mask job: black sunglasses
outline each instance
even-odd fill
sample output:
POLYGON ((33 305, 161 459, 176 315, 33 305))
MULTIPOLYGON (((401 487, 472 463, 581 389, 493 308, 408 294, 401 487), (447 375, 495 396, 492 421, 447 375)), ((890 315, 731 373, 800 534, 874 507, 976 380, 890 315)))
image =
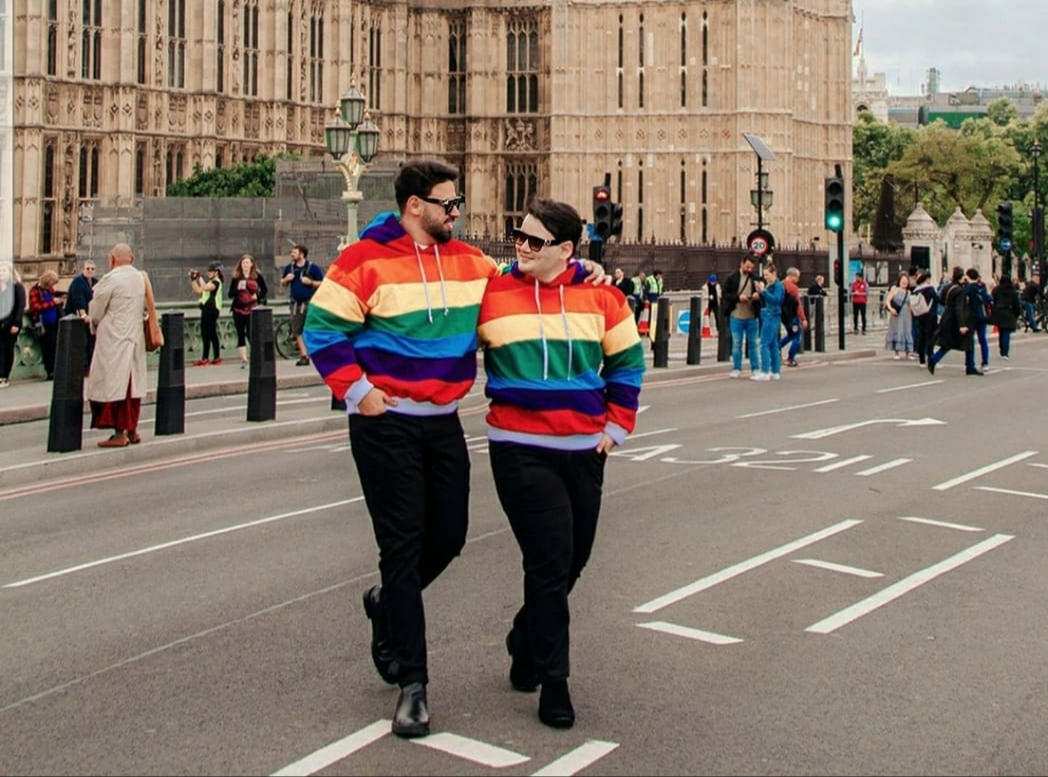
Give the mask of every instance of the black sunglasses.
POLYGON ((521 247, 526 242, 531 253, 536 253, 557 242, 555 239, 546 239, 523 232, 521 229, 514 229, 513 232, 516 246, 521 247))
POLYGON ((419 199, 428 203, 441 206, 444 210, 446 214, 450 215, 451 211, 456 208, 461 209, 465 202, 465 197, 463 196, 443 200, 429 197, 419 196, 419 199))

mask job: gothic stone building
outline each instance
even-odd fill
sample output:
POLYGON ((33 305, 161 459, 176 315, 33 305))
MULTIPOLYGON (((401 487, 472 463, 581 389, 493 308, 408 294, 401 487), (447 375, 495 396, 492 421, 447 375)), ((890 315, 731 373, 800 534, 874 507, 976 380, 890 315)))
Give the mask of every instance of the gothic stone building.
POLYGON ((305 157, 324 155, 323 130, 342 94, 352 83, 366 94, 371 117, 381 128, 380 159, 391 162, 435 156, 460 167, 467 204, 463 217, 469 234, 501 234, 522 216, 528 198, 535 194, 571 201, 589 218, 592 188, 610 174, 614 199, 624 204, 624 240, 727 244, 745 238, 757 219, 750 192, 756 185, 757 157, 742 133, 759 136, 775 156, 763 164, 775 200, 762 219, 781 245, 807 245, 822 234, 822 183, 838 162, 851 169, 851 0, 225 0, 2 0, 13 35, 14 184, 13 189, 14 256, 24 262, 45 261, 76 249, 82 208, 101 201, 111 205, 164 195, 167 184, 191 175, 194 167, 229 166, 261 153, 291 152, 305 157))

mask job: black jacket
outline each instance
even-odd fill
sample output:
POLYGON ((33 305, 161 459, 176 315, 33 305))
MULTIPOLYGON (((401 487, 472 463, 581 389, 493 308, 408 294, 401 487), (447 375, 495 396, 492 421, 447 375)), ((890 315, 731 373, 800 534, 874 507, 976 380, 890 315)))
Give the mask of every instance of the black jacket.
MULTIPOLYGON (((741 271, 737 270, 727 276, 722 286, 721 315, 724 319, 728 318, 738 302, 739 296, 739 289, 742 282, 741 271)), ((760 301, 753 301, 754 311, 755 315, 759 310, 760 306, 760 301)), ((755 286, 757 279, 756 275, 752 275, 751 280, 755 286)))
POLYGON ((989 322, 1003 330, 1014 331, 1017 327, 1019 317, 1022 311, 1018 290, 1011 284, 1000 283, 994 289, 991 296, 993 300, 993 312, 989 322))

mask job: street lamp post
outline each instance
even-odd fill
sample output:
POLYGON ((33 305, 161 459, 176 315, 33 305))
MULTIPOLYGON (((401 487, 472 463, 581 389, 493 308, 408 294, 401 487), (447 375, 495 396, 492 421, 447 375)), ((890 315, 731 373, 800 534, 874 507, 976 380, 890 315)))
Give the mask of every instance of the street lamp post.
POLYGON ((1046 263, 1044 255, 1044 218, 1040 208, 1039 189, 1038 160, 1042 150, 1039 140, 1035 139, 1030 149, 1030 153, 1033 160, 1033 186, 1034 190, 1033 215, 1033 232, 1034 266, 1038 269, 1043 283, 1048 274, 1046 270, 1046 263))
POLYGON ((347 231, 339 250, 359 240, 357 224, 357 204, 364 198, 358 187, 360 178, 378 152, 379 130, 364 111, 365 99, 356 86, 351 86, 340 99, 340 110, 334 119, 325 125, 325 144, 337 167, 343 174, 346 185, 342 195, 347 211, 347 231))
POLYGON ((756 176, 757 188, 750 190, 751 205, 757 210, 757 228, 762 231, 764 227, 764 210, 772 208, 773 192, 767 188, 768 180, 768 173, 763 170, 763 162, 774 160, 774 154, 760 138, 749 133, 742 133, 744 138, 753 150, 757 156, 757 171, 756 176))

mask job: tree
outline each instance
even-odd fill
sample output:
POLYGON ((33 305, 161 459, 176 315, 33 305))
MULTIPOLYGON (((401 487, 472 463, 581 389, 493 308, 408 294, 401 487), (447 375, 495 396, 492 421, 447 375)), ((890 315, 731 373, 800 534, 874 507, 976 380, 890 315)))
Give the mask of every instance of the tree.
POLYGON ((872 244, 875 250, 883 252, 894 252, 899 250, 904 246, 902 231, 902 225, 896 212, 895 197, 895 183, 894 176, 889 173, 883 176, 881 183, 880 201, 878 206, 872 234, 872 244))
POLYGON ((1019 120, 1018 110, 1012 101, 1005 97, 1000 97, 990 103, 987 107, 987 118, 995 125, 999 127, 1006 127, 1019 120))
POLYGON ((279 153, 272 158, 260 153, 252 162, 244 162, 229 168, 212 168, 205 170, 198 164, 194 165, 193 173, 189 178, 170 184, 165 192, 168 197, 273 197, 275 190, 275 162, 279 159, 298 159, 297 155, 279 153))
POLYGON ((856 231, 862 231, 867 226, 875 223, 881 195, 881 185, 889 164, 902 158, 907 148, 914 143, 917 131, 891 123, 878 122, 869 111, 862 111, 859 115, 853 130, 853 181, 852 198, 853 226, 856 231))

